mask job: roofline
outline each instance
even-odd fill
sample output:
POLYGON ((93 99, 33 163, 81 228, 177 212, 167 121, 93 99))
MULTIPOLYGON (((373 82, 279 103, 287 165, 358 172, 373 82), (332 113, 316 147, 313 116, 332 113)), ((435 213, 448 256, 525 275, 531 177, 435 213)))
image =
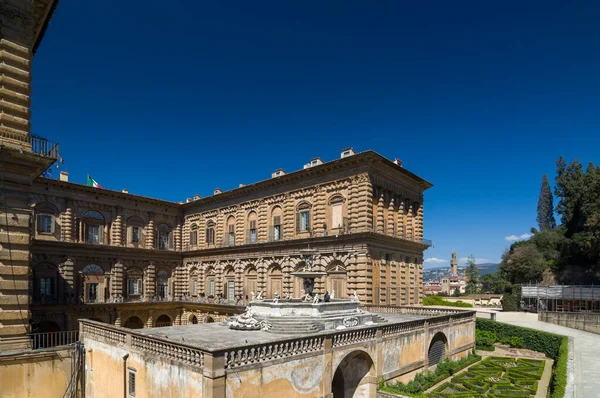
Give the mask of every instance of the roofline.
POLYGON ((283 175, 266 179, 229 190, 225 191, 217 195, 213 195, 183 204, 184 209, 191 208, 199 204, 206 204, 242 196, 261 188, 286 185, 299 177, 304 175, 309 176, 317 175, 321 172, 333 166, 356 163, 357 167, 359 164, 359 160, 372 158, 371 164, 379 161, 417 182, 424 190, 431 188, 433 184, 391 161, 373 150, 367 150, 347 157, 335 159, 321 164, 310 167, 289 172, 283 175))
POLYGON ((49 23, 57 7, 60 0, 51 0, 52 3, 43 23, 37 35, 34 45, 32 49, 33 54, 35 54, 44 36, 47 29, 49 23))

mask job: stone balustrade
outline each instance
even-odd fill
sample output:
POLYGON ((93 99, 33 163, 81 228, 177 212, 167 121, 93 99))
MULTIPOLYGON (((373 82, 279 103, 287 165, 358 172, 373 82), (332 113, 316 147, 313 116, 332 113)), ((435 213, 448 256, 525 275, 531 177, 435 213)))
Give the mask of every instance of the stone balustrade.
POLYGON ((375 338, 376 332, 378 328, 371 328, 367 329, 362 329, 348 332, 344 333, 340 333, 333 335, 333 347, 336 347, 348 345, 361 342, 371 341, 375 338))
POLYGON ((230 369, 246 365, 278 359, 290 357, 298 355, 322 350, 324 345, 324 337, 311 337, 309 338, 302 338, 251 346, 238 349, 230 350, 225 351, 224 355, 225 359, 225 368, 230 369))
POLYGON ((391 325, 383 327, 382 332, 382 337, 387 337, 406 333, 419 332, 423 331, 425 322, 422 320, 415 320, 417 321, 408 322, 400 324, 391 325))
POLYGON ((360 306, 362 310, 378 313, 406 314, 410 315, 431 316, 435 316, 459 314, 470 314, 467 316, 473 316, 473 311, 466 310, 430 307, 399 306, 391 305, 377 305, 365 304, 360 306))
POLYGON ((180 344, 177 344, 158 338, 137 335, 131 334, 131 347, 155 355, 171 360, 175 360, 191 366, 203 367, 204 363, 204 355, 202 351, 197 349, 180 344))

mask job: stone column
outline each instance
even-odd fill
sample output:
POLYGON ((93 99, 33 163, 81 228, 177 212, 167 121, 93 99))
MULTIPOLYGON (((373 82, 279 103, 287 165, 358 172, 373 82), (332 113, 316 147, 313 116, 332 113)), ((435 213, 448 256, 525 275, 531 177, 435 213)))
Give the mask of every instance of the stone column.
POLYGON ((155 232, 153 216, 151 214, 150 218, 151 217, 147 225, 146 230, 146 240, 145 244, 146 244, 145 248, 148 249, 153 249, 154 247, 154 242, 155 232))
POLYGON ((358 179, 359 188, 358 190, 357 209, 358 213, 357 232, 369 232, 374 231, 373 226, 373 187, 368 174, 361 174, 358 179))
POLYGON ((257 209, 257 229, 258 227, 257 236, 257 242, 267 242, 268 238, 268 228, 272 221, 269 218, 268 210, 268 206, 265 202, 261 201, 257 209))
POLYGON ((418 207, 415 223, 415 240, 420 241, 422 241, 424 236, 423 235, 423 220, 424 214, 423 203, 416 204, 418 207))
POLYGON ((154 310, 150 309, 147 310, 148 316, 146 322, 144 326, 146 328, 152 328, 154 325, 154 318, 155 314, 154 310))
POLYGON ((122 215, 120 214, 120 210, 117 210, 117 214, 113 222, 113 224, 111 230, 111 241, 113 245, 118 246, 122 246, 122 240, 123 232, 122 223, 123 225, 122 219, 122 215))
MULTIPOLYGON (((327 201, 325 189, 322 187, 317 187, 314 195, 313 214, 313 223, 311 227, 314 233, 313 237, 314 236, 324 236, 323 224, 327 224, 326 209, 327 206, 326 199, 327 201)), ((329 229, 333 226, 329 225, 327 226, 329 229)))
POLYGON ((76 293, 74 277, 74 263, 72 258, 68 258, 62 263, 58 265, 59 273, 62 277, 63 281, 63 288, 64 302, 67 304, 74 304, 76 300, 76 293))
POLYGON ((61 240, 65 242, 71 242, 73 239, 72 231, 73 227, 73 217, 71 204, 67 202, 67 206, 64 213, 62 213, 61 218, 61 240))
POLYGON ((395 212, 395 208, 393 195, 390 192, 390 198, 388 207, 387 222, 387 228, 386 232, 388 236, 394 236, 396 235, 395 226, 394 216, 395 212))
POLYGON ((406 239, 410 240, 414 240, 413 210, 413 202, 409 200, 408 204, 408 208, 405 210, 407 211, 406 216, 406 226, 407 224, 406 233, 406 239))
POLYGON ((377 217, 376 232, 382 234, 386 233, 385 232, 385 228, 384 209, 384 195, 382 192, 379 196, 377 208, 377 217))
POLYGON ((295 211, 294 200, 290 196, 286 194, 282 207, 283 223, 283 239, 287 240, 295 237, 296 231, 296 225, 295 220, 296 216, 295 211))
POLYGON ((398 214, 397 231, 397 237, 400 238, 405 239, 406 237, 405 230, 406 232, 405 215, 405 211, 404 200, 401 198, 399 198, 398 214))
POLYGON ((117 261, 114 265, 111 272, 112 272, 110 291, 111 296, 115 298, 119 298, 123 297, 124 293, 123 285, 124 281, 124 266, 121 261, 117 261))
MULTIPOLYGON (((367 250, 359 253, 357 259, 357 271, 358 275, 356 279, 356 289, 362 301, 367 303, 378 304, 373 301, 373 289, 372 264, 372 260, 367 250)), ((352 297, 353 291, 349 291, 347 295, 352 297)))
POLYGON ((182 250, 182 227, 181 220, 178 220, 174 232, 174 236, 175 250, 179 252, 182 250))
POLYGON ((348 229, 350 233, 354 233, 358 226, 358 201, 359 197, 358 192, 359 187, 358 184, 358 177, 353 177, 348 189, 347 211, 348 217, 348 229))
POLYGON ((144 283, 144 296, 147 300, 151 300, 156 294, 156 267, 154 262, 150 262, 145 271, 146 277, 144 283))

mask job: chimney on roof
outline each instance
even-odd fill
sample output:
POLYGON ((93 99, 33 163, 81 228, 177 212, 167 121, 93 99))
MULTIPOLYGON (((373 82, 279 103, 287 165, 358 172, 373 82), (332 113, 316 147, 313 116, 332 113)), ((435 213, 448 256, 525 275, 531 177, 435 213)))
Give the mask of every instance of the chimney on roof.
POLYGON ((342 150, 341 154, 341 158, 343 158, 351 156, 355 154, 354 149, 350 147, 351 148, 346 148, 342 150))
POLYGON ((68 182, 68 174, 69 176, 68 172, 64 171, 61 171, 60 174, 60 181, 68 182))
POLYGON ((219 188, 215 188, 214 191, 214 195, 216 195, 222 193, 222 190, 219 188))
POLYGON ((179 201, 178 204, 184 204, 184 202, 183 201, 179 201))
POLYGON ((402 167, 402 160, 401 160, 397 158, 395 158, 393 162, 395 164, 401 167, 402 167))
POLYGON ((197 194, 194 194, 193 199, 194 201, 202 199, 201 198, 201 196, 197 194))
POLYGON ((193 200, 191 198, 186 198, 186 203, 189 203, 193 200))
POLYGON ((276 169, 272 174, 272 178, 278 177, 286 174, 284 170, 282 169, 276 169))
POLYGON ((241 183, 239 184, 239 188, 243 187, 246 185, 241 183))
POLYGON ((128 189, 124 188, 123 190, 122 188, 122 193, 128 193, 128 189))
POLYGON ((316 166, 323 164, 322 160, 318 157, 317 157, 315 158, 314 158, 308 163, 304 165, 304 169, 316 166))

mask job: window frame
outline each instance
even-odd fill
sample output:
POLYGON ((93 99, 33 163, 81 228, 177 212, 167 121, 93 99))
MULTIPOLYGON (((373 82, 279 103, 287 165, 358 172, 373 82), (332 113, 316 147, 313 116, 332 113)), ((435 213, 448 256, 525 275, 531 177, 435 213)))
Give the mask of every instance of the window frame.
POLYGON ((47 212, 42 212, 38 214, 38 233, 42 234, 43 235, 50 235, 54 234, 55 230, 54 224, 55 222, 55 215, 47 212), (48 219, 48 224, 49 230, 45 230, 44 228, 45 224, 43 221, 44 219, 48 219))
POLYGON ((136 372, 137 374, 136 369, 129 367, 128 368, 127 387, 127 391, 128 397, 133 398, 137 397, 136 396, 136 381, 137 377, 136 372))

